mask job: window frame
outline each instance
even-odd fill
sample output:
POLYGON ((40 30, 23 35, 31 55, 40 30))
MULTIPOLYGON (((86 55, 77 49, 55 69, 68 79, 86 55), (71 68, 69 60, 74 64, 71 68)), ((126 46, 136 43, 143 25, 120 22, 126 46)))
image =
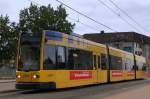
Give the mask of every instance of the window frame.
POLYGON ((97 55, 93 54, 93 68, 94 70, 97 69, 97 55))

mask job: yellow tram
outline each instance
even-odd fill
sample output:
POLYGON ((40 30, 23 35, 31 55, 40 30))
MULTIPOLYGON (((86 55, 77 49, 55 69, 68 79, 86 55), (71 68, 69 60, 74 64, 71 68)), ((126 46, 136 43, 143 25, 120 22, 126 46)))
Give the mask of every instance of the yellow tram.
POLYGON ((19 49, 17 57, 17 61, 16 82, 16 88, 19 89, 50 89, 65 88, 79 86, 83 85, 96 84, 106 83, 120 81, 140 79, 146 79, 146 63, 144 57, 139 56, 117 49, 101 44, 90 41, 83 38, 77 35, 68 35, 60 32, 50 31, 47 30, 42 33, 38 34, 39 33, 32 34, 28 33, 24 33, 21 35, 20 42, 18 49, 19 49))

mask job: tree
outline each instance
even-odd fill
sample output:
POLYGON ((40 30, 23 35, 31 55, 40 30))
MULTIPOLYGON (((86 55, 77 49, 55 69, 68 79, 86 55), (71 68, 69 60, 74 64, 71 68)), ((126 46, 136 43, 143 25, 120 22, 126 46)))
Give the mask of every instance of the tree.
POLYGON ((12 23, 9 21, 9 17, 6 15, 7 16, 2 16, 1 14, 0 19, 0 63, 2 63, 2 61, 7 61, 15 58, 16 54, 17 50, 16 52, 18 37, 19 31, 17 26, 16 23, 12 23))
POLYGON ((30 30, 34 33, 37 32, 42 32, 42 30, 51 30, 63 32, 68 34, 72 33, 73 29, 75 25, 75 24, 70 23, 66 18, 67 18, 68 14, 66 12, 65 8, 62 7, 62 5, 58 6, 56 10, 52 7, 51 8, 50 4, 47 6, 42 6, 38 7, 38 6, 31 3, 30 7, 20 11, 20 22, 19 20, 21 32, 26 32, 30 30))

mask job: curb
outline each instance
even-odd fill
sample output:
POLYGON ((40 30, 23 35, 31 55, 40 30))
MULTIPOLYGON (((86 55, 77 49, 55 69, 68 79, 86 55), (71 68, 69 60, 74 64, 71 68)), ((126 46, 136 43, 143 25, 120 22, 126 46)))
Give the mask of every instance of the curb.
POLYGON ((12 92, 21 91, 17 89, 10 89, 12 90, 8 90, 0 91, 0 94, 12 92))
POLYGON ((0 81, 0 83, 6 83, 17 82, 15 80, 12 80, 8 81, 0 81))

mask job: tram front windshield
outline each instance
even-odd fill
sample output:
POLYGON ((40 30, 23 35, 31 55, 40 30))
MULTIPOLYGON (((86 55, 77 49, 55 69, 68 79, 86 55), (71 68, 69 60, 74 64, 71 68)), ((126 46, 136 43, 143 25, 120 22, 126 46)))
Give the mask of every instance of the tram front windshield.
POLYGON ((21 41, 20 46, 20 51, 18 65, 18 70, 21 71, 36 71, 40 69, 40 45, 39 43, 28 40, 27 41, 25 40, 23 41, 21 41))

